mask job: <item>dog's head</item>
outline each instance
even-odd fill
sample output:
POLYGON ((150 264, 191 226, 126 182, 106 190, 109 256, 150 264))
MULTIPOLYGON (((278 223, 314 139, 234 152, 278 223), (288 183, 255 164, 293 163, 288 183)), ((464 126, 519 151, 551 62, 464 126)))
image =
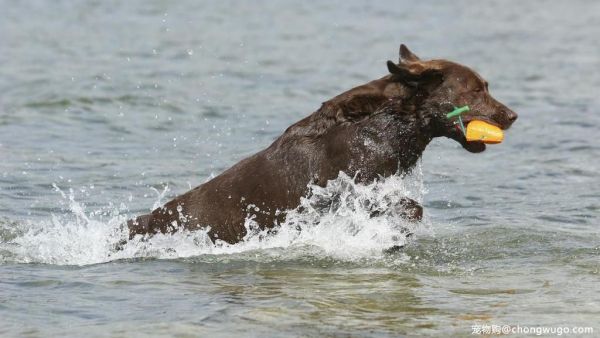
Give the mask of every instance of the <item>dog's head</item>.
POLYGON ((400 60, 398 64, 388 60, 388 69, 394 79, 414 89, 417 101, 427 109, 432 122, 434 136, 444 136, 454 139, 470 152, 480 152, 485 150, 485 144, 478 142, 467 142, 465 137, 459 126, 452 120, 446 118, 446 114, 455 108, 466 105, 470 106, 470 111, 461 115, 465 125, 474 120, 481 120, 503 129, 508 129, 517 118, 517 114, 492 97, 488 90, 488 83, 476 72, 465 66, 445 60, 433 60, 425 61, 421 60, 404 45, 400 46, 400 60))

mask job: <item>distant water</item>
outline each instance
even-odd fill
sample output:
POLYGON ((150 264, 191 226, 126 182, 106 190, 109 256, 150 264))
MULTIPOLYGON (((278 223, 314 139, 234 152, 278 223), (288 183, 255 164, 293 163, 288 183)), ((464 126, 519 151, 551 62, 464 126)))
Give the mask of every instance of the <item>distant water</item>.
POLYGON ((600 125, 600 3, 593 1, 548 2, 544 1, 361 2, 357 1, 313 2, 263 1, 256 2, 134 1, 118 2, 0 1, 0 336, 224 336, 326 336, 471 335, 472 325, 591 326, 600 334, 600 168, 598 136, 600 125), (412 174, 364 186, 353 184, 351 177, 340 177, 313 198, 342 194, 344 203, 331 210, 312 209, 309 199, 303 212, 295 212, 275 237, 253 232, 244 244, 214 246, 200 233, 183 233, 127 244, 122 251, 113 250, 123 221, 194 187, 269 144, 289 125, 317 109, 320 103, 345 90, 386 74, 385 60, 397 58, 398 45, 403 42, 423 58, 447 58, 471 66, 489 80, 492 94, 520 114, 503 144, 489 147, 484 154, 469 154, 448 138, 434 141, 412 174), (365 200, 381 204, 405 194, 423 202, 427 215, 402 253, 386 254, 381 250, 402 239, 395 219, 369 219, 361 206, 365 200))

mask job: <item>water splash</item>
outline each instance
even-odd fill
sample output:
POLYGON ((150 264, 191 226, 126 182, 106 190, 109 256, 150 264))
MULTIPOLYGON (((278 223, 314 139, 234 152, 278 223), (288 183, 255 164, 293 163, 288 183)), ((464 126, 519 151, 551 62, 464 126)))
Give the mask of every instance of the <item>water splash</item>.
MULTIPOLYGON (((168 259, 204 255, 236 254, 258 250, 276 252, 281 255, 282 250, 291 257, 309 254, 348 261, 382 257, 385 249, 406 244, 408 234, 415 232, 419 223, 408 222, 401 218, 395 206, 406 196, 421 203, 424 194, 421 166, 417 165, 409 175, 396 175, 367 184, 356 183, 354 179, 343 173, 323 187, 311 185, 309 197, 303 198, 297 208, 287 212, 286 221, 274 231, 261 230, 251 216, 246 221, 247 234, 242 242, 234 245, 219 241, 212 243, 205 231, 183 231, 173 234, 161 234, 150 237, 137 236, 133 240, 127 241, 128 231, 123 225, 130 216, 125 205, 87 212, 85 204, 76 200, 73 190, 66 193, 54 186, 61 195, 69 212, 59 215, 52 215, 48 221, 21 223, 16 227, 0 221, 0 261, 70 265, 86 265, 121 259, 144 258, 164 258, 168 259)), ((166 192, 157 192, 158 204, 166 192)))

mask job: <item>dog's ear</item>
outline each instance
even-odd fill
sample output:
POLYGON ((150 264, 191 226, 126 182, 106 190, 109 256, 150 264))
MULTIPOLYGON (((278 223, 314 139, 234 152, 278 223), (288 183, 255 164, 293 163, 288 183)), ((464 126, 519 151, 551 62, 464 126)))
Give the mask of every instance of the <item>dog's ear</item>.
POLYGON ((402 44, 400 46, 399 52, 400 58, 400 62, 404 61, 411 62, 418 61, 421 59, 420 58, 410 51, 406 45, 402 44))
POLYGON ((396 64, 391 61, 387 61, 387 66, 389 71, 395 79, 409 86, 416 87, 422 85, 428 85, 439 84, 443 78, 443 74, 440 69, 426 67, 422 64, 414 64, 408 65, 407 63, 403 63, 396 64))
POLYGON ((391 74, 396 75, 399 79, 403 79, 407 81, 414 81, 418 79, 418 73, 411 69, 404 63, 396 64, 390 60, 387 60, 387 66, 388 70, 391 74))

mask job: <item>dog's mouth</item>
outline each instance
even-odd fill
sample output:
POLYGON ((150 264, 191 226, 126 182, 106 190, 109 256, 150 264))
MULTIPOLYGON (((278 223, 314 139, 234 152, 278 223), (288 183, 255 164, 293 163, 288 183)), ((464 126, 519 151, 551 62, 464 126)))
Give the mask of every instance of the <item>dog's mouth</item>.
MULTIPOLYGON (((463 148, 468 151, 472 153, 478 153, 482 152, 486 150, 486 144, 482 142, 478 141, 467 141, 466 137, 459 124, 457 123, 451 123, 448 127, 448 135, 446 136, 460 143, 463 148)), ((508 129, 511 125, 504 126, 496 121, 486 116, 478 116, 464 116, 462 120, 465 127, 472 121, 477 120, 485 122, 504 130, 508 129)))

